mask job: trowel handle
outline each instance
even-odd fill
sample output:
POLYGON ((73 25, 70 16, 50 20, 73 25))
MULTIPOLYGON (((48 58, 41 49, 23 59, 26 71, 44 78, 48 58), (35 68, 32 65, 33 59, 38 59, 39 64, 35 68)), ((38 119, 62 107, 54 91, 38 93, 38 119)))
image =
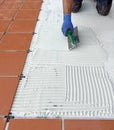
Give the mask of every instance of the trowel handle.
POLYGON ((69 30, 68 30, 66 35, 67 35, 69 39, 72 43, 73 45, 75 41, 74 42, 74 38, 71 31, 69 30))

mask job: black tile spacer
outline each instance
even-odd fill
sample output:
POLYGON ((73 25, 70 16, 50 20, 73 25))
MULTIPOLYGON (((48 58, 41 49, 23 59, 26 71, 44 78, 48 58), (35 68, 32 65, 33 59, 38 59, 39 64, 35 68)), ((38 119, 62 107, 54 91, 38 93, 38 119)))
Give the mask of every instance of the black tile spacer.
POLYGON ((19 81, 20 80, 21 80, 26 77, 22 74, 21 73, 19 81))
POLYGON ((9 119, 14 119, 16 117, 9 115, 4 117, 6 118, 6 122, 9 122, 11 120, 9 119))
POLYGON ((38 33, 33 32, 32 35, 36 34, 38 33))
POLYGON ((27 52, 28 53, 32 52, 32 50, 28 49, 27 52))

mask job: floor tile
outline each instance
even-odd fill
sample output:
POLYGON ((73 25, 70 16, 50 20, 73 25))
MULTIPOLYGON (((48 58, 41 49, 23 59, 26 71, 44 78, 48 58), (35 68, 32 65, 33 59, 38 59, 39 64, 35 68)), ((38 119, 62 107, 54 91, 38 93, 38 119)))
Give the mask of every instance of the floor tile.
POLYGON ((18 33, 33 33, 36 23, 36 20, 26 20, 28 21, 24 20, 14 20, 16 21, 12 22, 11 26, 9 27, 8 32, 12 32, 13 34, 13 32, 18 33))
POLYGON ((35 9, 39 10, 41 6, 42 2, 43 1, 30 2, 32 1, 28 2, 24 2, 24 3, 21 9, 35 9))
POLYGON ((0 118, 0 130, 4 130, 5 126, 6 119, 4 118, 0 118))
POLYGON ((5 0, 0 0, 0 4, 1 3, 5 0))
POLYGON ((0 33, 0 40, 1 38, 3 34, 4 33, 0 33))
POLYGON ((4 1, 5 0, 0 0, 0 4, 2 4, 4 1))
POLYGON ((18 2, 22 3, 24 1, 20 0, 5 0, 5 2, 16 2, 14 3, 18 2))
POLYGON ((25 51, 29 49, 30 44, 32 37, 32 35, 30 34, 16 33, 9 33, 5 34, 5 35, 0 42, 0 50, 3 50, 1 51, 6 50, 19 50, 17 51, 21 50, 25 50, 25 51))
POLYGON ((31 20, 35 19, 36 20, 38 16, 39 11, 35 9, 33 10, 28 9, 26 10, 20 10, 16 17, 14 18, 17 20, 30 20, 33 19, 31 20))
MULTIPOLYGON (((44 0, 32 0, 33 3, 34 2, 38 2, 38 1, 42 2, 44 0)), ((32 1, 30 0, 25 0, 25 3, 27 1, 28 2, 32 1)))
POLYGON ((26 56, 26 53, 24 52, 0 52, 0 76, 13 76, 11 75, 16 76, 17 76, 21 74, 24 64, 26 56))
POLYGON ((65 120, 64 123, 64 130, 114 130, 114 120, 65 120))
POLYGON ((5 9, 0 9, 0 19, 5 20, 11 20, 15 14, 17 10, 13 10, 5 9))
POLYGON ((61 121, 62 120, 54 119, 11 119, 10 122, 8 130, 62 130, 61 127, 62 129, 61 121))
POLYGON ((13 9, 18 9, 19 8, 21 4, 18 2, 14 3, 16 2, 4 2, 0 7, 0 9, 10 9, 8 10, 13 9))
POLYGON ((5 32, 10 23, 10 20, 0 20, 0 32, 5 32))
POLYGON ((0 115, 5 116, 7 116, 9 114, 10 110, 13 100, 13 99, 15 95, 18 84, 18 82, 19 78, 15 77, 16 78, 4 78, 0 77, 0 115))

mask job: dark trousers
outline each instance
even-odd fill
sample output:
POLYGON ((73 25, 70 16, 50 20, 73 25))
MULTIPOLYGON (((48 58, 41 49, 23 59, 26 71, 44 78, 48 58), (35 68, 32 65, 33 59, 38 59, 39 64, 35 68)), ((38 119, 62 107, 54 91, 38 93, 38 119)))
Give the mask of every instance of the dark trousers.
MULTIPOLYGON (((98 2, 105 3, 109 4, 112 3, 112 0, 95 0, 98 2)), ((82 2, 84 0, 74 0, 74 2, 82 2)))

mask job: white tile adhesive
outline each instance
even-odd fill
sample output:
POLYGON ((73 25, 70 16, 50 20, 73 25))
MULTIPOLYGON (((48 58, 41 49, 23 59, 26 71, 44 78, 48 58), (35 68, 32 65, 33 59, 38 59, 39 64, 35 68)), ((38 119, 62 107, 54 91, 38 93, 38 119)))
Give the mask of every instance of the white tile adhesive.
POLYGON ((98 15, 95 9, 95 3, 90 0, 85 1, 83 6, 82 11, 76 14, 72 14, 72 18, 73 24, 78 26, 80 42, 77 46, 77 48, 71 51, 68 50, 68 45, 66 37, 63 36, 61 32, 62 18, 62 1, 60 0, 52 1, 54 0, 44 0, 41 9, 40 14, 38 18, 39 20, 36 25, 35 32, 34 36, 33 36, 30 48, 31 51, 28 55, 25 66, 23 72, 24 78, 20 81, 16 95, 11 112, 13 116, 18 117, 36 117, 59 118, 57 117, 66 118, 109 118, 114 118, 114 52, 114 47, 113 43, 114 39, 114 25, 111 23, 114 19, 113 11, 114 13, 114 7, 112 7, 112 10, 109 16, 103 17, 98 15), (105 21, 107 20, 109 24, 105 21))

